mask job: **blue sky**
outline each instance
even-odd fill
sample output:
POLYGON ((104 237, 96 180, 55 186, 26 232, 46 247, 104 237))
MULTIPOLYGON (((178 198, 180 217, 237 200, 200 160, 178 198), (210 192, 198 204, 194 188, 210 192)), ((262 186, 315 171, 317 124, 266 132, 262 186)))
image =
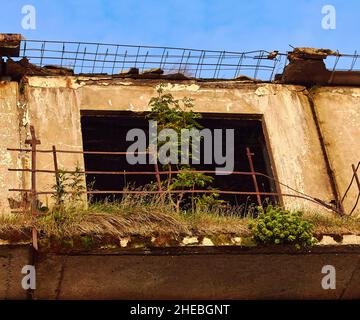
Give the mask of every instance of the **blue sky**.
POLYGON ((337 49, 345 53, 352 53, 356 49, 360 50, 360 0, 283 0, 277 1, 255 0, 224 0, 220 1, 210 0, 101 0, 22 0, 1 0, 0 23, 0 32, 21 33, 28 39, 65 40, 168 46, 175 46, 205 49, 231 50, 238 51, 260 49, 285 51, 290 49, 289 44, 293 46, 310 46, 337 49), (336 30, 324 30, 321 26, 322 15, 321 10, 325 4, 333 5, 336 10, 336 30), (21 26, 22 15, 21 8, 25 5, 33 5, 36 10, 36 30, 24 30, 21 26))

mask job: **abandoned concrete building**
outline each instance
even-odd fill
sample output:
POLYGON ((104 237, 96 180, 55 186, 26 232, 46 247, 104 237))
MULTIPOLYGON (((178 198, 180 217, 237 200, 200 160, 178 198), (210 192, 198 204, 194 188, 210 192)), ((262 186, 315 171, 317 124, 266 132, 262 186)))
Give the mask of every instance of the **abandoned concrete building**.
MULTIPOLYGON (((0 39, 0 120, 1 126, 0 157, 0 210, 2 214, 9 214, 21 206, 23 190, 31 190, 30 173, 24 170, 31 170, 31 153, 20 151, 30 147, 25 142, 31 138, 30 127, 34 127, 39 150, 51 150, 56 145, 59 168, 73 169, 76 163, 87 171, 148 171, 154 169, 147 166, 130 168, 122 158, 105 155, 91 156, 91 151, 124 151, 126 147, 125 134, 129 128, 146 128, 147 122, 144 116, 149 109, 148 102, 156 93, 156 88, 161 82, 176 98, 189 97, 195 99, 195 111, 203 114, 202 123, 207 128, 235 128, 235 171, 250 171, 246 151, 248 146, 254 155, 254 170, 272 178, 256 177, 259 190, 255 189, 251 177, 236 176, 216 177, 216 187, 222 190, 248 192, 254 201, 257 190, 262 200, 268 195, 287 208, 326 212, 331 209, 346 214, 358 215, 360 206, 356 206, 359 199, 360 185, 356 173, 360 158, 360 71, 356 71, 357 56, 345 56, 331 50, 299 48, 285 54, 261 51, 245 53, 207 51, 177 48, 138 47, 98 44, 70 43, 22 40, 20 35, 1 34, 0 39), (334 67, 328 67, 325 62, 334 58, 334 67), (341 71, 342 64, 350 63, 342 68, 348 71, 341 71), (61 150, 71 151, 64 154, 61 150), (17 168, 24 171, 10 170, 17 168)), ((36 153, 38 198, 43 203, 50 201, 49 196, 40 192, 49 191, 54 184, 54 175, 46 172, 54 169, 53 153, 36 153)), ((95 190, 120 190, 125 186, 124 177, 96 177, 95 190)), ((246 200, 246 195, 223 195, 229 200, 238 203, 246 200)), ((139 175, 127 178, 139 183, 147 182, 147 177, 139 175)))

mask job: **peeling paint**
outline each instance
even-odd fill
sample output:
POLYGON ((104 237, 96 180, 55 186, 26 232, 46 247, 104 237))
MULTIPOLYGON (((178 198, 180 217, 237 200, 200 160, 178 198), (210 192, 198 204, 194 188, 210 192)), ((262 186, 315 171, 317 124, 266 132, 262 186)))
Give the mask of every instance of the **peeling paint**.
POLYGON ((50 88, 66 88, 77 89, 82 87, 86 85, 86 83, 87 82, 79 80, 82 78, 78 77, 55 77, 48 76, 50 77, 27 77, 29 87, 50 88))
POLYGON ((273 90, 274 89, 268 86, 270 85, 264 85, 266 86, 261 86, 256 89, 255 93, 257 96, 274 95, 277 93, 273 90))
MULTIPOLYGON (((174 84, 168 83, 164 86, 164 90, 171 91, 169 92, 178 91, 190 91, 195 92, 199 90, 200 88, 200 86, 195 84, 188 85, 184 84, 174 84)), ((155 87, 158 88, 159 86, 159 85, 155 87)))

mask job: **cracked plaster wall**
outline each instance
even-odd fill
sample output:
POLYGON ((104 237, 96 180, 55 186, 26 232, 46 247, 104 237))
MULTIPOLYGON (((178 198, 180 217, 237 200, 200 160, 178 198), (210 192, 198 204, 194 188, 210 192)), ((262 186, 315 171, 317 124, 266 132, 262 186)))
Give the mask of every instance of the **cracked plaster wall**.
MULTIPOLYGON (((268 137, 269 148, 273 157, 274 169, 279 180, 300 191, 329 202, 334 198, 328 173, 306 88, 302 86, 274 84, 258 84, 235 81, 216 82, 184 81, 180 82, 166 81, 166 87, 177 99, 186 96, 195 99, 196 111, 200 112, 262 116, 265 124, 268 137)), ((21 179, 12 174, 12 180, 7 178, 7 165, 22 165, 17 158, 4 151, 7 146, 19 145, 26 137, 18 128, 28 128, 29 124, 34 125, 43 149, 50 149, 54 143, 58 149, 82 150, 82 141, 80 115, 81 110, 114 111, 148 111, 148 100, 156 94, 155 87, 160 84, 158 80, 141 80, 80 77, 28 77, 25 89, 25 102, 17 105, 17 83, 9 83, 6 90, 0 89, 3 97, 0 101, 1 111, 4 115, 0 118, 7 131, 7 140, 3 140, 1 152, 2 160, 0 169, 3 174, 0 186, 3 190, 11 185, 20 185, 21 179)), ((344 92, 338 93, 332 107, 339 110, 344 98, 351 107, 341 112, 344 117, 338 117, 335 122, 338 136, 346 137, 345 133, 349 130, 345 122, 352 112, 357 112, 356 105, 359 93, 355 88, 353 93, 344 92)), ((302 209, 322 211, 322 207, 300 199, 291 197, 283 197, 285 206, 292 209, 302 209)), ((320 118, 328 113, 327 105, 334 95, 324 89, 314 101, 320 118), (325 102, 319 104, 320 99, 325 102)), ((83 168, 83 158, 78 155, 60 155, 59 164, 61 168, 73 168, 77 162, 83 168)), ((47 190, 55 183, 53 175, 39 174, 38 189, 47 190)), ((38 161, 38 167, 44 169, 53 169, 52 155, 40 155, 38 161)), ((347 161, 346 157, 341 161, 333 155, 337 149, 332 150, 334 167, 340 168, 347 161)), ((287 187, 279 186, 282 193, 292 193, 287 187)), ((328 121, 325 125, 328 137, 332 133, 328 121)), ((357 139, 351 141, 353 148, 359 149, 357 139)), ((46 204, 50 201, 49 197, 42 197, 41 201, 46 204)), ((6 200, 3 195, 0 199, 3 207, 6 200)), ((356 135, 357 121, 352 128, 356 135)))

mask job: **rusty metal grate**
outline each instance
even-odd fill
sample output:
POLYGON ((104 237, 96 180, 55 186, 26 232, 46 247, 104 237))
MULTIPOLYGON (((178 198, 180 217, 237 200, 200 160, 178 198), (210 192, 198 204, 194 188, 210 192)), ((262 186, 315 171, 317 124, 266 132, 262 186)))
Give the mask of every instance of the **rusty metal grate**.
POLYGON ((222 51, 169 47, 125 45, 85 42, 44 41, 40 40, 21 40, 20 57, 27 57, 30 62, 39 66, 54 65, 73 69, 76 74, 117 74, 134 67, 142 72, 148 69, 159 68, 163 70, 165 74, 182 73, 191 77, 209 79, 232 79, 242 75, 253 78, 271 81, 274 77, 275 73, 282 70, 286 62, 286 54, 277 54, 272 57, 271 52, 264 50, 259 50, 243 52, 222 51))
MULTIPOLYGON (((28 40, 22 39, 20 45, 20 58, 28 58, 30 62, 40 67, 51 66, 63 67, 72 69, 75 74, 102 74, 115 75, 135 67, 141 73, 147 70, 161 68, 165 75, 180 73, 186 76, 201 79, 233 79, 241 76, 266 81, 273 81, 276 74, 281 74, 288 63, 288 52, 258 50, 242 52, 234 51, 207 50, 188 48, 115 44, 91 42, 36 40, 28 40)), ((333 54, 326 57, 325 62, 326 67, 333 74, 337 71, 360 71, 360 54, 355 49, 354 53, 344 54, 337 51, 333 54)))

